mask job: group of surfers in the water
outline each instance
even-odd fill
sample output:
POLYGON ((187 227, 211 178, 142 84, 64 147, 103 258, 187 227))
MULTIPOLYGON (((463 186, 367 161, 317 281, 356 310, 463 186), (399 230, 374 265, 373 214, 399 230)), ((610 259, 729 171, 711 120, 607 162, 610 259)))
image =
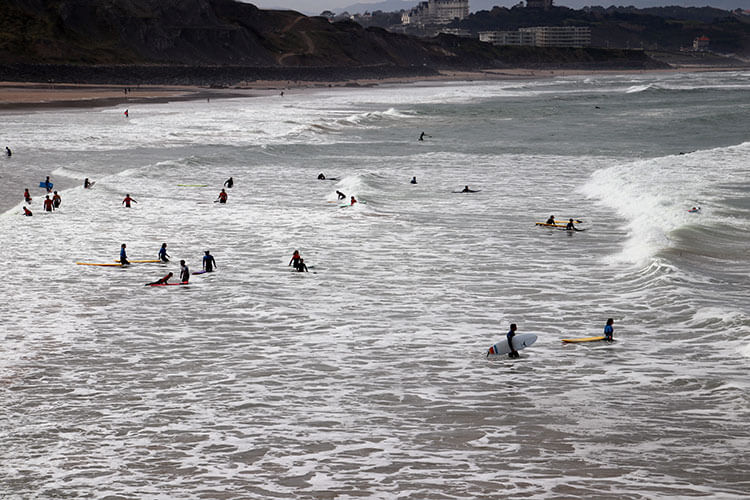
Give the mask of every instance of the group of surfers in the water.
MULTIPOLYGON (((578 231, 583 231, 575 227, 573 218, 570 218, 566 225, 565 229, 567 230, 578 231)), ((550 215, 545 224, 550 225, 558 225, 558 224, 555 219, 555 215, 550 215)))
MULTIPOLYGON (((508 354, 508 358, 519 358, 520 355, 513 345, 513 338, 516 334, 517 330, 517 324, 512 323, 509 330, 506 335, 506 339, 510 350, 508 354)), ((614 321, 613 318, 608 318, 604 327, 604 340, 610 342, 614 340, 613 338, 614 330, 613 325, 614 321)), ((489 356, 492 352, 488 349, 487 356, 489 356)))

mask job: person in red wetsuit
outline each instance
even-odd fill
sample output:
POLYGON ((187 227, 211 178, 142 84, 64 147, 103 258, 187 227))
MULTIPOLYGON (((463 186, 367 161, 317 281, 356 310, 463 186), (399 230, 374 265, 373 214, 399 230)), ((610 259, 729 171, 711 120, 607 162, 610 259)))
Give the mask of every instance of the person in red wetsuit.
POLYGON ((24 192, 24 198, 27 204, 31 204, 32 200, 31 196, 30 196, 28 188, 26 188, 24 192))
POLYGON ((33 214, 28 208, 24 206, 23 208, 25 217, 26 216, 33 216, 33 214))
POLYGON ((48 212, 52 212, 54 208, 53 202, 49 197, 49 195, 46 195, 43 204, 44 210, 48 212))
POLYGON ((123 199, 122 204, 124 204, 126 208, 131 208, 131 202, 138 203, 137 201, 132 198, 131 198, 129 194, 126 194, 126 197, 123 199))
POLYGON ((223 188, 219 194, 217 201, 222 204, 224 204, 227 202, 228 196, 225 190, 223 188))
POLYGON ((300 254, 298 250, 294 250, 294 252, 290 261, 288 265, 289 266, 293 265, 293 266, 296 270, 298 266, 301 259, 301 258, 300 254))
POLYGON ((144 286, 156 285, 160 285, 167 284, 168 280, 173 277, 173 273, 169 272, 168 274, 156 281, 151 283, 148 283, 144 286))
POLYGON ((357 201, 354 196, 351 196, 350 202, 350 206, 353 206, 356 202, 357 204, 357 201))

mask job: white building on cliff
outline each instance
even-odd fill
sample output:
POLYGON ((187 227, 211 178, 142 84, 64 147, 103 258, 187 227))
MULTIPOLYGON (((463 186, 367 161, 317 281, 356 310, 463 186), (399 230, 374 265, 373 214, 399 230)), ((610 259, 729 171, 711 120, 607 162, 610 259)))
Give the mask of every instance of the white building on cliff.
POLYGON ((469 0, 429 0, 420 2, 417 6, 402 15, 402 24, 411 24, 420 26, 434 24, 447 24, 451 22, 455 19, 463 19, 469 15, 469 0))

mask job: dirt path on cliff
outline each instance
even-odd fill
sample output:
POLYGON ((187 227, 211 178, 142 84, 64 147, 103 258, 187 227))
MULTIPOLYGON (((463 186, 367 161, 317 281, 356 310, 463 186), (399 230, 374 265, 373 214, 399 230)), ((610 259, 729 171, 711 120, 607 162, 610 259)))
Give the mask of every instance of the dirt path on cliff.
MULTIPOLYGON (((296 33, 305 41, 307 48, 307 54, 313 54, 316 48, 315 44, 308 34, 302 30, 296 33)), ((282 33, 286 33, 296 26, 301 21, 305 19, 305 16, 299 16, 282 29, 282 33)), ((277 62, 281 65, 283 65, 285 60, 290 57, 301 55, 301 54, 293 52, 287 52, 277 57, 277 62)))

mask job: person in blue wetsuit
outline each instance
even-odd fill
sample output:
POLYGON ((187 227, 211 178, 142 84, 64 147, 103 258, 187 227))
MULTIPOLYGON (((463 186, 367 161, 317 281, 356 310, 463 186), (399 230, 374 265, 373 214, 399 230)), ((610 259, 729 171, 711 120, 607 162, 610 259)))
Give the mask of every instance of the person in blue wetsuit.
POLYGON ((214 267, 217 267, 216 264, 214 257, 210 255, 210 251, 205 251, 205 254, 203 258, 203 269, 207 272, 212 272, 214 267))
POLYGON ((120 257, 120 261, 121 265, 129 265, 130 263, 127 258, 126 249, 126 245, 124 242, 121 246, 120 257))
POLYGON ((159 251, 158 250, 158 255, 159 259, 163 262, 169 262, 169 257, 170 257, 167 253, 167 244, 163 243, 159 251))
POLYGON ((517 329, 517 325, 514 323, 510 325, 510 330, 506 335, 509 347, 511 351, 508 355, 511 358, 519 358, 520 356, 518 352, 514 349, 512 341, 513 338, 517 329))
POLYGON ((608 318, 606 324, 604 328, 604 332, 605 340, 608 341, 613 341, 613 334, 614 330, 612 324, 613 326, 613 318, 608 318))

